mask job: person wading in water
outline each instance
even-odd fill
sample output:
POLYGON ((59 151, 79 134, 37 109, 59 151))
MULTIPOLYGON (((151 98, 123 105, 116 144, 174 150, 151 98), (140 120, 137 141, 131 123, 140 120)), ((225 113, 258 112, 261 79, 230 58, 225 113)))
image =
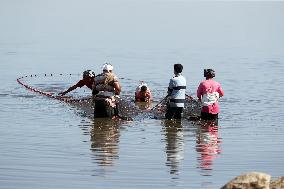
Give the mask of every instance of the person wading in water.
POLYGON ((66 94, 74 90, 79 87, 82 88, 80 87, 86 86, 90 89, 92 90, 92 88, 94 84, 95 73, 91 70, 87 70, 83 72, 83 79, 82 79, 74 85, 67 89, 66 91, 58 93, 58 95, 64 96, 66 94))
POLYGON ((142 82, 136 89, 135 94, 135 102, 151 102, 152 96, 151 92, 149 88, 146 83, 142 82))
POLYGON ((94 107, 95 105, 94 112, 94 116, 95 118, 104 117, 114 118, 118 116, 118 107, 117 98, 121 91, 121 87, 117 77, 112 71, 113 71, 113 67, 110 63, 105 63, 102 67, 103 72, 95 77, 95 85, 93 88, 93 93, 94 107))
POLYGON ((181 75, 183 68, 184 67, 180 64, 174 64, 174 76, 170 80, 168 88, 168 95, 170 98, 170 99, 165 116, 167 120, 176 119, 181 119, 181 115, 183 111, 185 100, 186 81, 185 77, 181 75))
POLYGON ((201 101, 202 105, 201 115, 201 119, 206 120, 210 120, 215 121, 216 124, 218 124, 218 120, 219 106, 218 99, 223 96, 224 96, 224 92, 222 88, 221 89, 221 84, 213 80, 215 76, 215 71, 212 69, 204 69, 204 76, 207 80, 202 81, 199 86, 197 90, 197 96, 200 101, 201 101))

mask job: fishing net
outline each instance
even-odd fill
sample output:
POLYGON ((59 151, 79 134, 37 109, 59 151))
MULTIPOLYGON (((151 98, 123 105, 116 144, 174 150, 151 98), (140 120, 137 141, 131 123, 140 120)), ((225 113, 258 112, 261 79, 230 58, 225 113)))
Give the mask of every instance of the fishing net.
MULTIPOLYGON (((68 103, 77 108, 83 114, 89 117, 93 117, 94 111, 94 104, 92 99, 91 92, 88 88, 82 87, 83 88, 78 88, 64 96, 57 95, 61 92, 65 90, 76 83, 82 78, 82 74, 38 74, 36 75, 28 75, 17 79, 18 83, 30 91, 34 92, 47 97, 68 103)), ((147 103, 143 102, 135 103, 134 98, 134 94, 136 86, 133 86, 133 84, 138 82, 133 80, 124 78, 119 78, 120 82, 124 87, 124 91, 118 99, 117 97, 118 105, 118 112, 121 117, 129 117, 138 119, 149 118, 153 118, 160 119, 164 118, 166 112, 168 101, 167 97, 153 107, 154 102, 152 103, 147 103)), ((195 99, 191 99, 187 98, 185 103, 185 107, 183 113, 183 118, 189 119, 192 117, 199 117, 201 110, 201 103, 195 99)), ((152 92, 159 94, 161 91, 152 90, 152 92)))
MULTIPOLYGON (((198 100, 194 99, 190 99, 186 98, 185 105, 183 112, 183 117, 187 119, 197 118, 200 116, 201 108, 202 107, 200 102, 198 100)), ((166 112, 169 101, 169 100, 170 99, 166 98, 164 99, 152 109, 153 115, 158 119, 164 118, 164 115, 166 112)))

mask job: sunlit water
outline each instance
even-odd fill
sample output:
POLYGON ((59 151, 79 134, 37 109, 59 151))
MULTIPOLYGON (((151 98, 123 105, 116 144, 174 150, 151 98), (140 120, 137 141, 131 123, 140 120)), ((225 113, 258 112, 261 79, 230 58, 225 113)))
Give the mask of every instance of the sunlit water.
MULTIPOLYGON (((283 176, 284 164, 283 140, 284 124, 283 118, 284 68, 283 43, 269 44, 249 44, 233 41, 229 46, 221 36, 215 36, 223 43, 214 48, 214 43, 193 41, 195 45, 183 46, 182 39, 186 38, 185 33, 176 31, 175 36, 168 41, 157 45, 174 31, 163 30, 164 35, 152 36, 146 28, 148 22, 153 27, 156 22, 143 17, 142 10, 146 10, 150 4, 136 4, 125 1, 117 6, 120 19, 129 19, 123 12, 125 5, 129 5, 135 18, 144 26, 145 31, 130 30, 138 32, 146 41, 140 40, 132 41, 136 35, 120 35, 129 28, 127 24, 118 30, 120 37, 106 38, 106 44, 99 40, 88 41, 92 36, 88 31, 83 37, 77 29, 71 30, 72 22, 67 22, 68 28, 58 28, 67 34, 62 39, 41 22, 27 19, 35 14, 47 21, 51 21, 38 10, 27 8, 34 11, 20 17, 29 25, 34 21, 45 28, 32 36, 23 25, 23 36, 17 33, 15 38, 8 36, 9 32, 16 33, 16 28, 5 28, 7 38, 0 38, 0 76, 1 80, 0 93, 0 188, 158 188, 219 188, 232 178, 245 172, 257 171, 268 173, 274 177, 283 176), (201 122, 184 119, 180 122, 169 122, 154 116, 146 110, 133 103, 134 91, 140 80, 146 81, 152 90, 154 100, 150 108, 160 102, 166 94, 168 82, 173 73, 173 64, 179 61, 184 65, 184 75, 188 82, 187 93, 195 98, 197 86, 202 79, 202 69, 211 67, 216 69, 216 78, 222 85, 226 95, 220 99, 221 112, 218 126, 208 126, 201 122), (92 119, 92 112, 87 102, 77 103, 67 103, 40 95, 24 88, 15 81, 19 77, 28 75, 23 81, 37 88, 57 92, 65 89, 81 78, 80 73, 86 69, 93 69, 96 73, 100 73, 100 66, 106 61, 110 61, 114 66, 114 71, 120 79, 123 88, 121 99, 129 103, 123 109, 133 111, 133 121, 117 121, 105 119, 92 119), (76 39, 73 45, 69 45, 72 36, 81 37, 82 43, 76 39), (53 73, 56 77, 44 77, 45 73, 53 73), (30 77, 31 74, 38 74, 38 77, 30 77), (141 46, 135 44, 141 41, 141 46)), ((153 16, 156 8, 176 26, 183 26, 180 19, 197 12, 185 12, 191 5, 182 1, 174 5, 157 1, 153 5, 148 13, 153 16), (182 11, 176 16, 167 16, 172 7, 182 11)), ((259 3, 255 9, 253 20, 262 6, 273 12, 264 16, 279 18, 283 4, 265 6, 259 3)), ((273 34, 265 36, 275 43, 283 33, 283 27, 279 21, 279 31, 273 30, 277 27, 272 23, 273 34)), ((86 87, 69 94, 75 97, 87 96, 91 93, 86 87)), ((7 3, 4 14, 12 16, 7 10, 12 10, 13 4, 7 3)), ((252 35, 255 31, 247 31, 254 42, 261 37, 252 35)), ((110 33, 99 30, 102 37, 111 37, 110 33)), ((222 4, 217 4, 216 10, 224 10, 222 4)), ((55 18, 51 17, 58 25, 63 24, 55 18)), ((101 4, 97 9, 104 8, 107 4, 101 4)), ((47 9, 54 10, 51 2, 47 9)), ((194 4, 194 7, 204 11, 201 7, 194 4)), ((163 21, 162 17, 156 17, 157 21, 163 21)), ((20 10, 20 5, 16 3, 15 7, 20 10)), ((201 33, 198 38, 205 39, 201 33)), ((55 10, 55 16, 61 14, 55 10)), ((257 29, 262 25, 256 23, 257 29)), ((226 8, 234 7, 233 3, 226 8)), ((116 10, 112 5, 110 10, 116 10)), ((89 28, 86 20, 85 27, 89 28)), ((110 18, 105 14, 108 22, 110 18)), ((232 22, 236 21, 233 15, 232 22)), ((158 32, 156 27, 154 34, 158 32)))

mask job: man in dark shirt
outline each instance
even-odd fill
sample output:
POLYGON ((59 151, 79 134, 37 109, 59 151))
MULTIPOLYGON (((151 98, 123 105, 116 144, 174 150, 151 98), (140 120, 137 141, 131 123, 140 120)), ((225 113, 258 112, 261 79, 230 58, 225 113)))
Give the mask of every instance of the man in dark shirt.
POLYGON ((62 96, 63 96, 68 93, 79 87, 82 88, 80 87, 86 86, 90 89, 92 90, 92 89, 94 82, 95 73, 94 72, 90 70, 87 70, 83 72, 83 79, 79 81, 79 82, 67 89, 67 90, 60 93, 58 94, 62 96))

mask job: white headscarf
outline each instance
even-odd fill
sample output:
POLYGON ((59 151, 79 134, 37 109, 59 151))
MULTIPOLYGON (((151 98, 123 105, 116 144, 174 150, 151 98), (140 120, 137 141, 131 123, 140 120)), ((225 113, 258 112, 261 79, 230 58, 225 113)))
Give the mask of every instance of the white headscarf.
POLYGON ((104 63, 106 64, 103 64, 102 68, 103 72, 104 70, 108 71, 112 71, 113 70, 113 66, 109 63, 104 63))

